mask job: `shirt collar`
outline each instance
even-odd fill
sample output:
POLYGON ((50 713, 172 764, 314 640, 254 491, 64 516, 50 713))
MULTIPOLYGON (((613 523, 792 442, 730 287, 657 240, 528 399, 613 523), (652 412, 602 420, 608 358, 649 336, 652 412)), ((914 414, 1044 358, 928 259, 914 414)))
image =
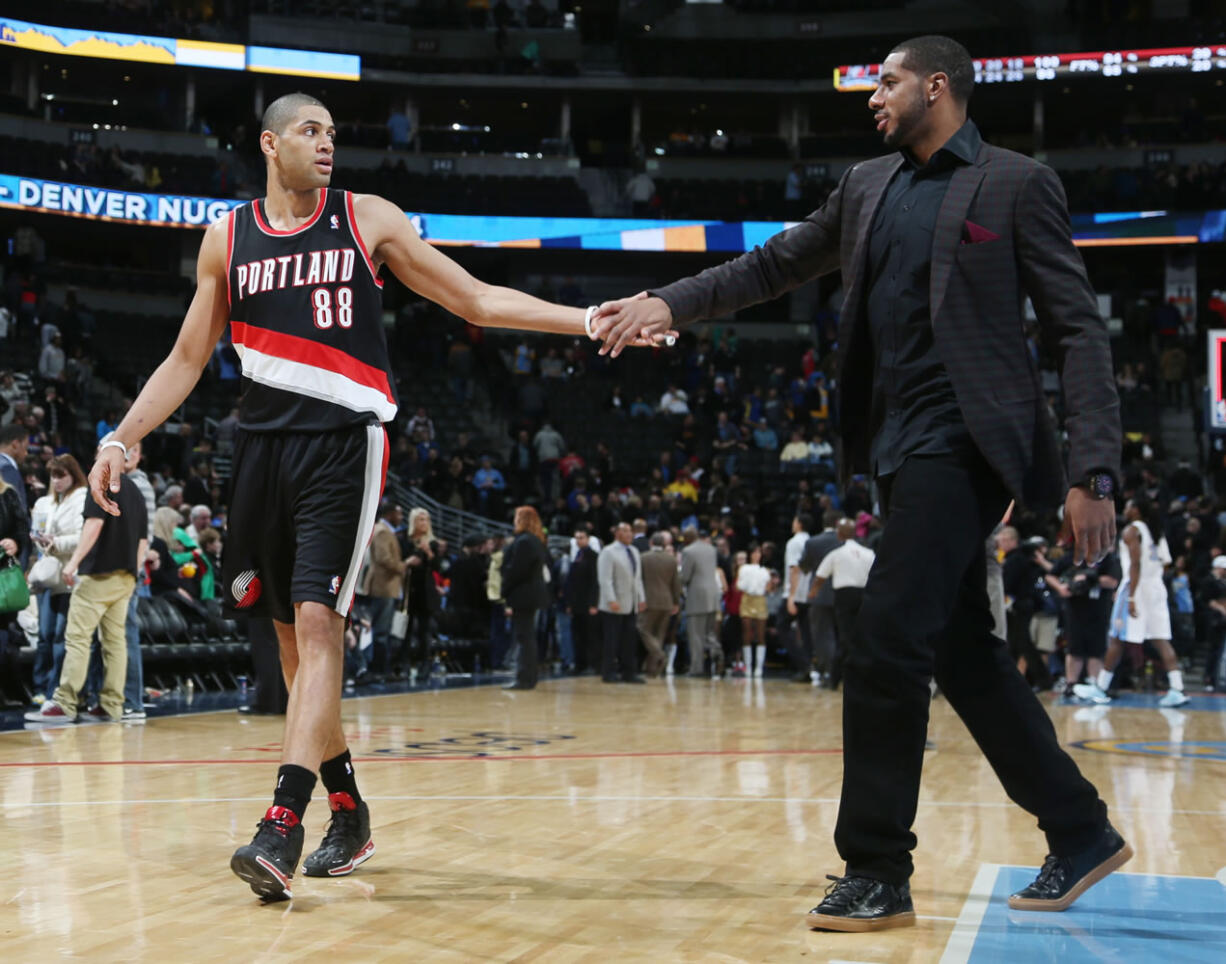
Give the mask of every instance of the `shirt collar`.
POLYGON ((978 156, 983 142, 977 127, 969 118, 931 157, 927 165, 919 165, 906 148, 900 150, 906 164, 919 171, 944 169, 952 161, 959 161, 965 164, 973 164, 978 156))

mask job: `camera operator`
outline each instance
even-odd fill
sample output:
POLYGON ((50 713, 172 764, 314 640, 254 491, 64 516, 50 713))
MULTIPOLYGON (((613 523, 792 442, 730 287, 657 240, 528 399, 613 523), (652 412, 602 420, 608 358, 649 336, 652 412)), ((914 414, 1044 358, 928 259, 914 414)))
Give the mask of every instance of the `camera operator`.
POLYGON ((1226 686, 1226 675, 1221 664, 1226 635, 1226 555, 1220 555, 1212 560, 1211 575, 1202 585, 1199 598, 1205 602, 1205 631, 1209 644, 1205 669, 1206 690, 1211 691, 1226 686))
POLYGON ((997 534, 997 546, 1004 554, 1002 565, 1002 577, 1006 598, 1008 643, 1019 670, 1033 687, 1047 689, 1052 683, 1043 658, 1036 647, 1032 627, 1035 615, 1041 608, 1037 585, 1042 583, 1050 562, 1042 567, 1037 559, 1043 558, 1039 548, 1043 540, 1030 539, 1021 544, 1017 528, 1006 526, 997 534))
POLYGON ((1065 661, 1065 696, 1073 696, 1072 686, 1080 681, 1083 669, 1087 670, 1089 679, 1096 679, 1103 666, 1110 624, 1113 595, 1122 577, 1121 563, 1113 550, 1096 565, 1091 565, 1088 559, 1082 566, 1073 565, 1072 554, 1067 554, 1053 564, 1049 575, 1058 581, 1057 593, 1063 600, 1068 650, 1065 661))

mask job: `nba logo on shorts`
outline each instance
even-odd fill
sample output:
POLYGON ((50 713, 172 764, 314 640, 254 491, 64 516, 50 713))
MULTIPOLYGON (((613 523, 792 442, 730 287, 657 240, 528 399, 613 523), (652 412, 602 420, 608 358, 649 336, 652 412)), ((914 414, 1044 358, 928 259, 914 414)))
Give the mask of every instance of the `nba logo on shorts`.
POLYGON ((262 585, 255 570, 246 570, 237 576, 232 582, 231 589, 236 608, 247 608, 253 605, 259 598, 262 590, 262 585))
POLYGON ((340 587, 340 576, 332 576, 329 586, 329 592, 333 595, 337 595, 340 587))

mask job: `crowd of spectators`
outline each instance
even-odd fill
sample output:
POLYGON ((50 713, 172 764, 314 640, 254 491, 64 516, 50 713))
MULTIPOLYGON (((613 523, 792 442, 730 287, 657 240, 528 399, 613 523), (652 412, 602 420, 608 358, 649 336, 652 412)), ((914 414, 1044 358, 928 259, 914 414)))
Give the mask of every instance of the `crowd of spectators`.
MULTIPOLYGON (((631 524, 643 538, 665 531, 679 547, 689 530, 710 532, 726 577, 725 607, 736 597, 737 555, 757 547, 776 594, 786 573, 781 550, 793 518, 847 517, 857 537, 871 546, 880 528, 868 479, 836 482, 836 392, 831 320, 819 326, 820 340, 796 346, 746 341, 743 331, 725 324, 685 335, 676 349, 608 359, 585 341, 533 336, 491 336, 479 329, 433 324, 437 314, 410 304, 391 332, 394 357, 405 385, 422 375, 412 364, 445 374, 451 395, 437 406, 471 409, 474 393, 488 397, 507 418, 509 436, 499 440, 455 429, 432 405, 407 405, 392 429, 391 467, 401 483, 419 488, 442 504, 504 523, 515 505, 536 506, 548 532, 569 537, 580 531, 604 546, 621 522, 631 524)), ((26 261, 14 261, 5 275, 2 334, 7 356, 27 363, 0 375, 0 424, 22 426, 22 475, 31 506, 50 491, 53 460, 71 455, 87 468, 98 439, 113 428, 127 401, 99 388, 89 345, 98 337, 96 318, 75 298, 51 304, 26 261)), ((1192 598, 1191 621, 1182 620, 1181 653, 1221 637, 1226 603, 1219 603, 1214 560, 1225 554, 1224 513, 1194 466, 1167 463, 1160 434, 1148 428, 1128 435, 1122 497, 1140 493, 1163 508, 1163 525, 1176 563, 1173 578, 1185 577, 1192 598)), ((237 417, 227 406, 208 421, 148 440, 146 466, 156 497, 184 515, 174 524, 163 514, 162 539, 171 555, 192 550, 215 556, 224 533, 228 457, 237 417)), ((1117 377, 1126 412, 1188 405, 1187 375, 1200 365, 1195 338, 1162 306, 1137 323, 1126 320, 1117 377)), ((189 613, 214 590, 202 577, 211 567, 198 564, 199 578, 158 576, 164 591, 183 600, 189 613)), ((1022 539, 1045 539, 1044 559, 1057 562, 1057 519, 1020 514, 1011 521, 1022 539)), ((481 548, 442 545, 437 549, 440 599, 447 600, 447 570, 481 548)), ((571 304, 585 301, 580 285, 568 277, 542 294, 571 304)), ((774 606, 767 627, 772 653, 786 643, 787 627, 774 606)), ((1060 402, 1042 346, 1034 342, 1034 352, 1054 409, 1060 402)), ((556 647, 559 595, 543 625, 556 647)), ((739 622, 729 620, 728 654, 739 652, 739 622)), ((1220 455, 1205 471, 1220 484, 1226 461, 1220 455)), ((1217 657, 1211 648, 1205 655, 1206 672, 1217 657)), ((554 590, 565 593, 565 572, 554 590)), ((1032 653, 1027 672, 1038 673, 1032 653)))

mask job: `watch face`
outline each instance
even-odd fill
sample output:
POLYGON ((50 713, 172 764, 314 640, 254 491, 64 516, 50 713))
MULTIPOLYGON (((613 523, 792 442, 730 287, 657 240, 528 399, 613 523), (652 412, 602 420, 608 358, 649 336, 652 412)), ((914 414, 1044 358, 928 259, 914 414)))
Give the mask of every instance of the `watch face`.
POLYGON ((1101 498, 1105 498, 1111 495, 1113 490, 1113 483, 1111 477, 1105 474, 1095 474, 1090 480, 1092 492, 1101 498))

